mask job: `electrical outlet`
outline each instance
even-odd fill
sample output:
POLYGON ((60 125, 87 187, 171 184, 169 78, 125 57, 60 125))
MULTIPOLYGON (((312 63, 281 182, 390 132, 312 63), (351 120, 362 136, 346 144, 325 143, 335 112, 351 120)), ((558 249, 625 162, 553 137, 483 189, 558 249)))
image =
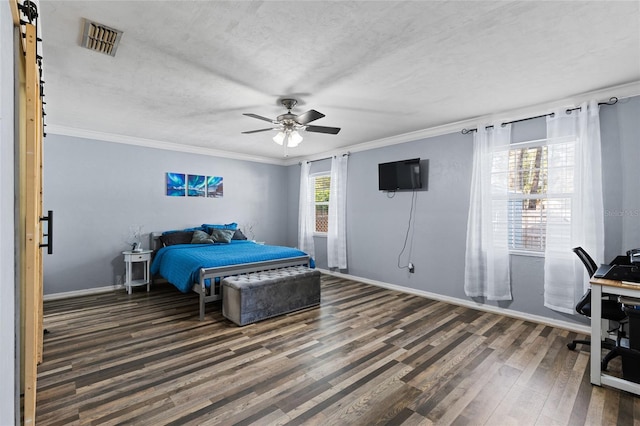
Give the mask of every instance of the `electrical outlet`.
POLYGON ((408 265, 409 271, 410 273, 414 273, 415 272, 415 268, 413 263, 410 262, 408 265))

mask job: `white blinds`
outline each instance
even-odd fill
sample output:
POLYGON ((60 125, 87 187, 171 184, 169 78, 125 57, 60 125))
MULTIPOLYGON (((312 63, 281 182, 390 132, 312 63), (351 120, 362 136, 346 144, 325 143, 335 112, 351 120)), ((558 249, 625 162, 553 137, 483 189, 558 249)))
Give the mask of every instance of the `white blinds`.
MULTIPOLYGON (((543 252, 545 248, 547 220, 551 211, 551 217, 569 226, 571 222, 571 195, 574 191, 573 184, 575 149, 575 139, 542 140, 510 145, 510 149, 495 156, 492 171, 492 182, 495 187, 495 182, 507 182, 508 188, 506 195, 508 213, 506 217, 495 216, 493 221, 494 229, 507 229, 510 250, 521 250, 543 252), (549 187, 549 158, 551 154, 554 180, 549 187), (497 162, 507 163, 506 168, 497 162)), ((493 195, 498 198, 505 197, 504 192, 493 195)))

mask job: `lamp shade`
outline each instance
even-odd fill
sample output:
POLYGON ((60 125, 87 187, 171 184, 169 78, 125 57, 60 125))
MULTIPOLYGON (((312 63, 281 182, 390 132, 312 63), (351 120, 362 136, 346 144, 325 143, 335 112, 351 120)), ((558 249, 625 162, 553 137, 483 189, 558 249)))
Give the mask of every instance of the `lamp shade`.
POLYGON ((303 139, 303 137, 295 130, 290 133, 287 146, 291 147, 295 147, 299 145, 299 144, 303 139))
POLYGON ((277 135, 273 137, 273 141, 282 146, 285 138, 285 133, 281 131, 280 132, 276 134, 277 135))

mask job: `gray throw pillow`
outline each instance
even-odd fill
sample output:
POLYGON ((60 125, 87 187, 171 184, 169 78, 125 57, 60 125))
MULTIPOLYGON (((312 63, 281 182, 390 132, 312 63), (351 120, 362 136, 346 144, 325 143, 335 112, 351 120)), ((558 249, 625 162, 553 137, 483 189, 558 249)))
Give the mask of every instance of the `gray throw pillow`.
POLYGON ((215 242, 214 241, 210 235, 203 231, 198 230, 193 232, 193 236, 191 240, 191 244, 212 244, 215 242))
POLYGON ((193 231, 179 231, 177 232, 172 232, 161 236, 160 239, 164 246, 169 246, 179 244, 188 244, 191 242, 193 235, 193 231))
POLYGON ((235 230, 222 229, 211 229, 211 233, 210 238, 212 238, 214 242, 219 243, 229 243, 231 240, 235 232, 235 230))
POLYGON ((234 234, 232 238, 232 240, 247 240, 247 238, 242 232, 240 229, 236 229, 234 234))

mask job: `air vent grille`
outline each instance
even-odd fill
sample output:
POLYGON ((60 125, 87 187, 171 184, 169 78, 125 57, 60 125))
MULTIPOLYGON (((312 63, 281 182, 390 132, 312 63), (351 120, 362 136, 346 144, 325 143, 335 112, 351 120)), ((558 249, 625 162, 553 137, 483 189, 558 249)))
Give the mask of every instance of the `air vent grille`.
POLYGON ((115 56, 116 51, 123 32, 85 19, 83 34, 82 45, 88 49, 92 50, 112 56, 115 56))

